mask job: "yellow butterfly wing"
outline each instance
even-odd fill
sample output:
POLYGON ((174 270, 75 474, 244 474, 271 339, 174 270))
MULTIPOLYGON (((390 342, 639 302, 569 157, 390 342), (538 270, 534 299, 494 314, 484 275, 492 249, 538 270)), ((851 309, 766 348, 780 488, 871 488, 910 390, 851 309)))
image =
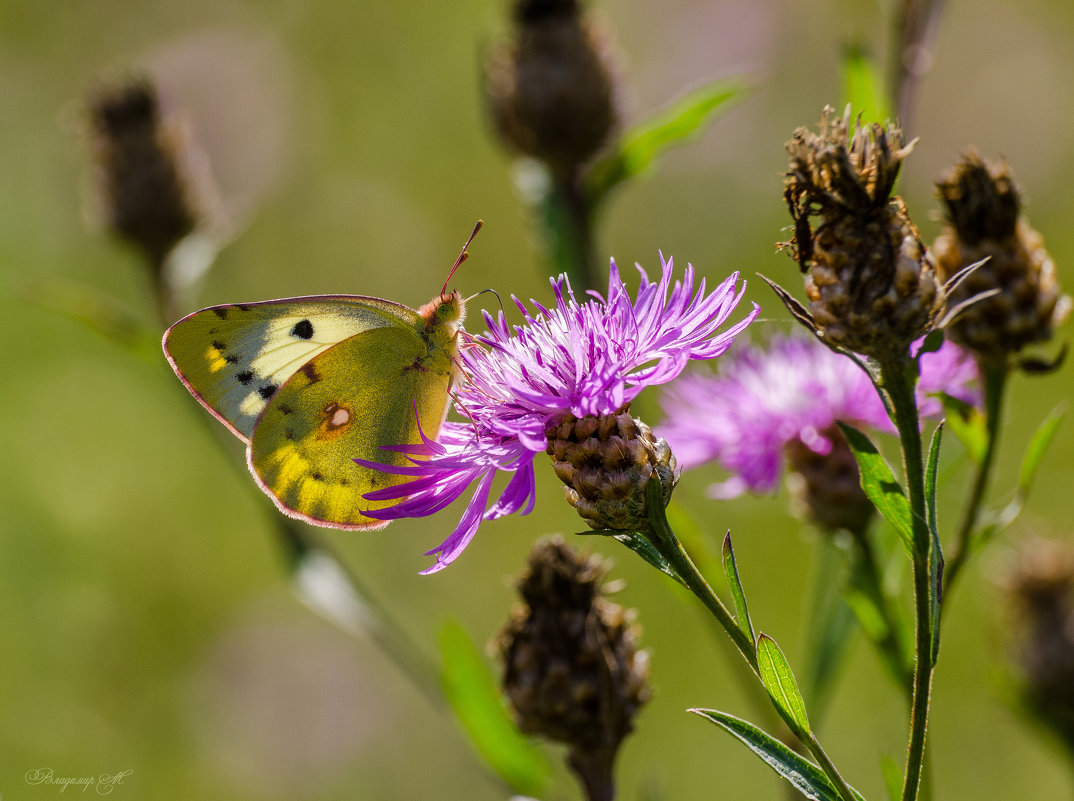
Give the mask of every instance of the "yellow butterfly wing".
POLYGON ((388 522, 365 517, 362 511, 391 504, 364 500, 364 493, 409 480, 355 464, 355 457, 388 464, 404 464, 405 457, 382 447, 420 442, 418 420, 426 436, 435 438, 445 417, 453 372, 454 338, 423 336, 421 323, 417 328, 403 325, 375 328, 356 334, 308 360, 270 399, 256 424, 248 453, 249 465, 259 484, 285 513, 314 524, 351 529, 383 528, 388 522))
POLYGON ((195 398, 240 438, 248 442, 253 433, 254 425, 275 392, 307 362, 347 338, 367 330, 405 326, 411 329, 421 324, 420 314, 405 306, 377 298, 341 295, 301 297, 252 303, 215 306, 193 313, 173 325, 164 335, 163 346, 171 366, 195 398))

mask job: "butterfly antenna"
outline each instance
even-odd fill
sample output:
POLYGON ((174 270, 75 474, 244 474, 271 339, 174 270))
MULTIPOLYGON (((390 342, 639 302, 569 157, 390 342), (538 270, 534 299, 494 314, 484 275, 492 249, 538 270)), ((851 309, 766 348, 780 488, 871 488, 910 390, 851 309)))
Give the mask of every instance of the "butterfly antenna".
POLYGON ((496 297, 502 314, 506 315, 501 298, 496 290, 489 288, 480 291, 469 297, 463 300, 466 304, 481 295, 487 293, 491 293, 496 297))
POLYGON ((469 256, 467 249, 483 225, 483 220, 479 219, 457 258, 454 263, 441 290, 441 297, 446 297, 448 284, 449 284, 456 271, 459 267, 469 256))

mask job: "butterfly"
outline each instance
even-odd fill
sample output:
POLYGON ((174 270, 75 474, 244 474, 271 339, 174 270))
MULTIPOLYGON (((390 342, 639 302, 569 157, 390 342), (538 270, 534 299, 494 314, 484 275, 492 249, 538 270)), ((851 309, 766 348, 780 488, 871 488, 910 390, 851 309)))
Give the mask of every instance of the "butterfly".
POLYGON ((468 255, 466 250, 483 223, 479 220, 439 294, 418 310, 381 298, 347 295, 322 295, 207 307, 182 318, 164 333, 163 348, 170 365, 193 397, 247 445, 247 463, 256 482, 283 513, 316 525, 345 529, 377 529, 388 523, 364 515, 365 511, 390 505, 392 501, 370 502, 362 495, 409 479, 356 464, 355 459, 400 465, 407 457, 386 447, 419 443, 422 434, 434 440, 446 415, 450 390, 457 376, 458 334, 465 315, 465 301, 458 291, 446 291, 453 274, 468 255))

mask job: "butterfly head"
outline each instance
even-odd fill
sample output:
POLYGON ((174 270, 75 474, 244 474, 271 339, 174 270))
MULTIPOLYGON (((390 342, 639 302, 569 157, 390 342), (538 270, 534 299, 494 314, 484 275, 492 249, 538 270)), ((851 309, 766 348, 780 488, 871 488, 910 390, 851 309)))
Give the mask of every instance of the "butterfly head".
POLYGON ((452 334, 462 324, 465 318, 465 301, 457 289, 449 292, 445 291, 423 306, 419 312, 429 328, 448 329, 452 334))

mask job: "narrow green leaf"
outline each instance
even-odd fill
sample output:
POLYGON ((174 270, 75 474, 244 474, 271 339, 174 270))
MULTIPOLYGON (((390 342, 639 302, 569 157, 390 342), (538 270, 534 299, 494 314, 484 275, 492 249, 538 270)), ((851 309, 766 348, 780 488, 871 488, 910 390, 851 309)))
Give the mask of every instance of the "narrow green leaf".
POLYGON ((480 756, 515 792, 526 795, 539 794, 550 772, 547 762, 542 755, 518 730, 504 706, 494 677, 478 649, 458 623, 451 621, 442 627, 439 638, 443 669, 444 693, 456 716, 480 756))
POLYGON ((976 408, 958 399, 941 392, 938 396, 944 408, 946 426, 961 443, 974 463, 980 465, 986 452, 988 439, 987 422, 984 415, 976 408))
POLYGON ((758 667, 761 680, 781 715, 794 732, 802 739, 809 739, 810 727, 804 702, 788 661, 776 642, 769 635, 761 634, 757 640, 758 667))
POLYGON ((839 423, 859 466, 862 489, 880 513, 893 527, 899 535, 909 556, 913 558, 914 548, 911 512, 908 500, 889 467, 877 449, 864 433, 853 427, 843 423, 839 423))
POLYGON ((740 99, 748 90, 747 82, 740 78, 717 80, 697 88, 624 133, 613 151, 595 163, 587 175, 588 193, 592 205, 595 209, 612 188, 644 171, 662 153, 674 146, 682 144, 705 129, 715 118, 716 112, 727 108, 732 101, 740 99))
POLYGON ((749 615, 744 592, 741 582, 732 546, 730 532, 728 531, 723 541, 722 553, 724 574, 730 589, 735 610, 735 620, 739 628, 751 641, 755 642, 756 638, 749 615))
POLYGON ((652 566, 671 577, 685 586, 687 585, 670 564, 641 532, 627 532, 612 530, 582 532, 586 534, 605 534, 612 537, 636 553, 652 566))
POLYGON ((846 563, 845 555, 832 538, 822 538, 814 545, 815 573, 811 581, 808 621, 808 644, 803 682, 803 693, 808 700, 816 723, 825 708, 844 665, 855 630, 853 612, 840 591, 846 582, 843 569, 846 563))
POLYGON ((1054 409, 1042 422, 1033 435, 1028 445, 1020 467, 1018 489, 1023 495, 1027 495, 1031 487, 1043 457, 1068 410, 1064 403, 1054 409))
POLYGON ((1043 457, 1060 424, 1066 413, 1066 405, 1060 405, 1054 409, 1036 430, 1028 445, 1020 467, 1018 486, 1012 500, 1000 510, 996 510, 983 517, 983 522, 973 542, 974 548, 980 548, 996 534, 1011 525, 1017 518, 1023 509, 1043 457))
POLYGON ((940 629, 944 559, 938 531, 936 500, 935 496, 940 448, 944 425, 942 421, 936 428, 931 439, 926 465, 925 480, 925 497, 927 509, 927 521, 931 538, 928 562, 930 580, 929 607, 932 640, 931 647, 931 661, 935 666, 938 656, 940 637, 940 629))
POLYGON ((861 46, 853 45, 845 49, 842 64, 843 91, 846 102, 850 104, 853 114, 861 113, 864 121, 882 123, 890 118, 890 111, 886 100, 887 94, 884 89, 881 74, 872 60, 861 46))
POLYGON ((884 755, 881 759, 881 764, 882 774, 886 790, 890 801, 900 801, 902 792, 903 776, 903 771, 901 766, 894 758, 884 755))
MULTIPOLYGON (((747 721, 719 711, 695 708, 689 711, 719 726, 744 744, 804 796, 812 801, 839 801, 840 797, 832 783, 817 765, 801 756, 779 741, 747 721)), ((865 801, 861 794, 851 788, 857 801, 865 801)))

